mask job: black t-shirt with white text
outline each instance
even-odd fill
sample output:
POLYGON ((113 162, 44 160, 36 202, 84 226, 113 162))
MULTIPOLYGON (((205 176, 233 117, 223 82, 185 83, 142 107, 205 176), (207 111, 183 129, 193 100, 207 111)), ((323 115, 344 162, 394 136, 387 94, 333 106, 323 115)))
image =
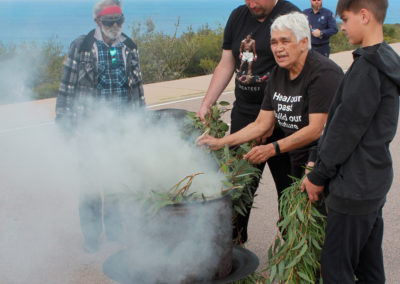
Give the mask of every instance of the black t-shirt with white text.
MULTIPOLYGON (((278 66, 273 69, 265 94, 261 109, 274 112, 275 119, 282 129, 286 136, 288 136, 309 124, 309 114, 316 113, 328 113, 331 102, 335 94, 339 84, 343 77, 343 73, 340 67, 332 61, 316 52, 309 50, 302 72, 292 81, 289 76, 289 71, 278 66)), ((306 147, 307 148, 317 142, 315 142, 306 147)))
POLYGON ((266 86, 266 82, 272 69, 276 64, 270 46, 270 27, 274 19, 280 15, 289 13, 295 11, 299 11, 299 9, 291 3, 287 1, 279 0, 270 14, 263 22, 259 22, 250 12, 247 6, 243 5, 233 10, 226 25, 224 33, 223 49, 232 51, 235 61, 236 76, 235 91, 236 100, 233 112, 240 112, 242 115, 250 117, 253 121, 257 116, 264 96, 264 90, 266 86), (243 46, 245 46, 245 39, 250 35, 251 41, 255 41, 255 51, 249 44, 247 50, 243 50, 243 46), (241 46, 243 51, 241 56, 241 46))

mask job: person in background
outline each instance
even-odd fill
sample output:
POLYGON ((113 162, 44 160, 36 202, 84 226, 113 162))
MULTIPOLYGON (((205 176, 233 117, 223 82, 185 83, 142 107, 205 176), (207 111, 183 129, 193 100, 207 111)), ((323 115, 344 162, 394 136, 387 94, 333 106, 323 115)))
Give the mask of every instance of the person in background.
POLYGON ((338 30, 335 18, 332 12, 327 9, 322 7, 322 0, 310 0, 311 4, 311 8, 306 9, 302 12, 308 17, 312 36, 312 49, 320 53, 325 56, 329 57, 330 53, 330 37, 336 34, 338 30))
POLYGON ((362 46, 353 52, 354 61, 344 77, 332 103, 324 133, 320 140, 315 164, 313 169, 303 181, 302 191, 306 190, 310 200, 315 203, 324 189, 327 194, 325 201, 328 209, 326 233, 321 258, 321 269, 324 284, 374 283, 379 284, 385 283, 385 277, 382 244, 384 226, 382 210, 393 179, 392 159, 390 153, 390 143, 394 138, 398 124, 400 85, 400 57, 384 40, 383 25, 388 5, 388 0, 338 0, 336 12, 343 21, 341 28, 352 44, 362 46))
MULTIPOLYGON (((264 90, 267 85, 268 75, 276 64, 270 46, 270 27, 273 21, 277 16, 294 11, 300 11, 297 7, 288 1, 280 0, 245 0, 245 5, 240 6, 233 10, 225 27, 221 58, 215 70, 209 87, 197 114, 202 120, 211 107, 218 99, 236 71, 235 78, 235 100, 231 114, 231 133, 234 133, 251 123, 257 118, 264 95, 264 90), (250 75, 244 70, 238 71, 241 65, 240 50, 241 43, 250 33, 255 43, 257 61, 252 63, 250 75)), ((281 173, 285 166, 288 155, 282 155, 268 160, 268 164, 276 185, 278 194, 291 183, 291 179, 281 173)), ((247 227, 252 203, 249 203, 245 216, 240 215, 234 224, 233 237, 240 243, 247 242, 247 227)), ((278 126, 271 137, 272 141, 284 136, 282 130, 278 126)), ((249 189, 255 194, 260 179, 255 179, 249 189)), ((258 167, 261 171, 264 169, 265 163, 261 163, 258 167)), ((266 136, 262 139, 265 143, 266 136)))
POLYGON ((219 139, 206 135, 198 139, 197 144, 207 146, 212 150, 217 150, 227 145, 232 146, 241 144, 250 141, 267 133, 272 133, 276 123, 282 129, 284 136, 271 141, 267 144, 254 147, 243 157, 256 164, 262 163, 274 157, 278 157, 283 153, 288 153, 290 158, 285 166, 280 169, 282 177, 290 175, 299 178, 303 178, 305 167, 309 161, 310 149, 316 145, 324 127, 330 105, 339 84, 343 77, 343 71, 336 63, 316 52, 311 50, 310 33, 306 16, 298 11, 276 18, 271 27, 271 38, 270 43, 273 54, 278 65, 271 70, 271 76, 265 91, 265 95, 257 119, 240 130, 232 134, 219 139))
MULTIPOLYGON (((134 111, 145 106, 144 95, 137 46, 129 37, 122 33, 122 27, 124 20, 120 0, 99 0, 94 7, 94 17, 97 27, 86 35, 81 36, 72 42, 64 66, 63 74, 56 103, 56 123, 70 135, 74 133, 77 127, 83 123, 96 108, 95 102, 108 105, 120 113, 134 111)), ((79 207, 81 228, 84 236, 84 249, 88 252, 96 252, 99 247, 99 238, 102 232, 104 210, 104 222, 107 239, 116 240, 118 233, 116 199, 104 195, 104 209, 100 190, 89 190, 83 187, 79 207)))

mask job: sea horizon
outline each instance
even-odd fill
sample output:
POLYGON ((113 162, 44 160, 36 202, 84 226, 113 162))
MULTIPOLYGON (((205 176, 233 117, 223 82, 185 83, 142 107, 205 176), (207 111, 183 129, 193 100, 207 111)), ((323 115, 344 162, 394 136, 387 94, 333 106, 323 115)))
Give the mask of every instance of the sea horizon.
MULTIPOLYGON (((18 44, 24 42, 46 42, 50 40, 55 40, 67 48, 71 41, 80 35, 87 33, 95 27, 92 11, 95 0, 46 0, 35 1, 17 0, 0 0, 2 7, 0 11, 0 25, 4 27, 0 43, 6 44, 11 43, 18 44)), ((140 23, 144 28, 146 20, 151 19, 155 25, 155 32, 162 32, 172 36, 176 30, 178 35, 192 28, 194 32, 207 25, 213 29, 224 27, 232 10, 245 2, 241 0, 151 0, 144 1, 139 0, 124 0, 123 9, 126 20, 123 30, 129 37, 132 33, 132 27, 140 23), (178 30, 175 28, 179 20, 178 30)), ((389 7, 385 23, 390 24, 400 23, 400 1, 389 0, 389 7)), ((334 12, 338 0, 323 0, 323 6, 334 12)), ((310 6, 309 0, 292 0, 291 2, 296 5, 302 10, 310 6)))

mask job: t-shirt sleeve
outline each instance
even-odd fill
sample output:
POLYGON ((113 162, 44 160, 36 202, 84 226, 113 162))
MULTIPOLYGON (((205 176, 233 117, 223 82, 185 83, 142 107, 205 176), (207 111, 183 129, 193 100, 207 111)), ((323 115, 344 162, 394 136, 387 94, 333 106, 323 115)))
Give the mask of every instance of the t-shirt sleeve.
POLYGON ((309 86, 307 91, 309 98, 309 113, 328 113, 330 105, 340 83, 343 77, 342 71, 337 68, 325 67, 315 71, 316 75, 309 86))
POLYGON ((277 82, 275 81, 282 78, 277 74, 278 67, 274 67, 271 72, 271 74, 267 82, 267 85, 265 89, 264 90, 264 96, 263 101, 261 105, 261 109, 269 111, 274 110, 273 108, 272 101, 272 93, 274 90, 274 82, 277 82))
POLYGON ((231 14, 228 20, 224 30, 224 34, 222 48, 225 50, 232 50, 233 36, 233 24, 235 20, 236 10, 234 10, 231 14))
POLYGON ((276 85, 283 84, 283 74, 279 72, 280 69, 276 65, 272 70, 269 78, 267 82, 267 85, 264 91, 264 96, 263 101, 261 105, 261 109, 269 111, 274 110, 273 108, 272 101, 273 92, 275 91, 276 85))
MULTIPOLYGON (((264 91, 264 96, 263 101, 261 107, 262 110, 266 110, 268 111, 273 110, 271 99, 271 95, 270 95, 272 91, 271 84, 268 84, 267 82, 267 86, 264 91)), ((271 82, 271 78, 270 77, 269 82, 271 82)))

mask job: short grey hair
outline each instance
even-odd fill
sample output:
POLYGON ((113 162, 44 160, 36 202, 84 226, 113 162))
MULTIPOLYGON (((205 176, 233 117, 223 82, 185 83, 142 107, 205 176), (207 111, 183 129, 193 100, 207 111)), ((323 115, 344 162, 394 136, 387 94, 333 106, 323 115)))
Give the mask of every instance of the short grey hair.
POLYGON ((299 12, 295 12, 280 16, 276 18, 271 26, 271 31, 276 30, 282 31, 286 29, 292 31, 296 38, 298 43, 304 38, 308 38, 308 49, 311 50, 311 34, 310 29, 309 22, 306 16, 299 12))
POLYGON ((118 6, 122 8, 122 4, 120 0, 100 0, 94 5, 93 12, 93 16, 95 20, 99 14, 103 9, 108 7, 111 6, 118 6))

